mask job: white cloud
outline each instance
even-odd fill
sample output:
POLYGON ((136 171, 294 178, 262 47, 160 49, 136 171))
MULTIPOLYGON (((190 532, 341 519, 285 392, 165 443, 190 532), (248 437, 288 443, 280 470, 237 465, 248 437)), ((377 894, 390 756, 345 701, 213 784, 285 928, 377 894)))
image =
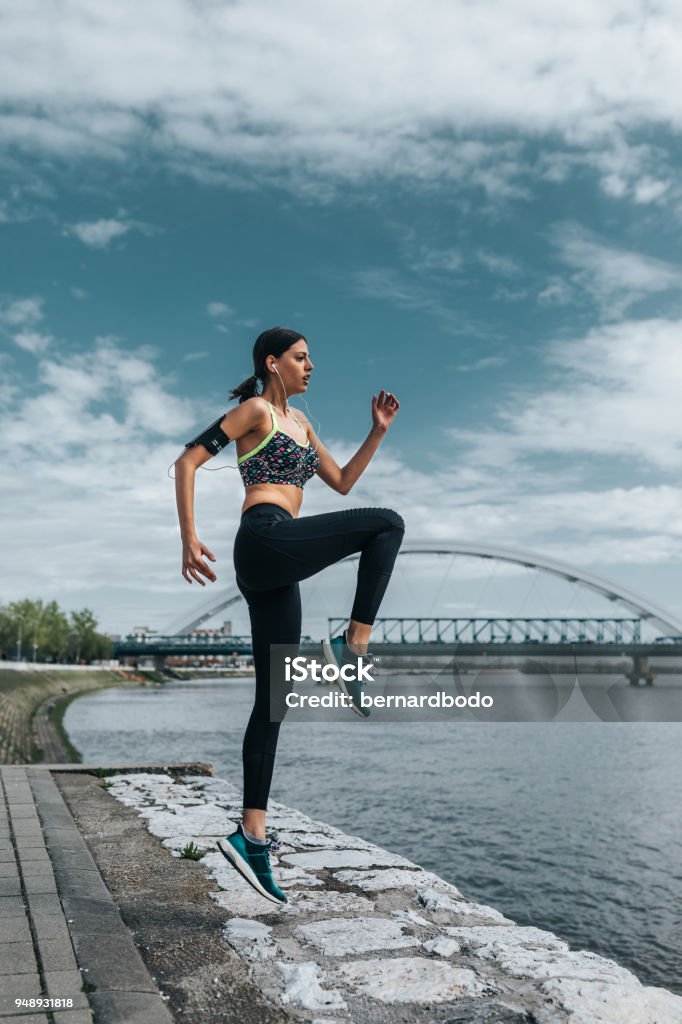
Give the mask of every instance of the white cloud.
POLYGON ((563 306, 569 304, 574 301, 575 295, 573 288, 563 279, 557 276, 551 276, 544 288, 538 294, 537 298, 539 303, 549 305, 563 306))
POLYGON ((593 164, 610 193, 636 195, 638 203, 662 198, 659 183, 666 181, 652 156, 653 148, 626 141, 642 126, 662 125, 676 132, 681 126, 680 7, 669 0, 645 8, 625 0, 552 6, 541 0, 513 0, 509 3, 426 0, 418 7, 399 0, 390 9, 353 0, 328 4, 297 0, 284 6, 272 0, 237 0, 229 4, 189 0, 153 0, 145 5, 123 0, 110 10, 93 0, 66 0, 56 8, 34 0, 11 0, 5 6, 0 58, 5 69, 0 137, 7 144, 68 159, 96 155, 123 162, 131 145, 165 157, 175 167, 219 180, 227 163, 239 168, 246 188, 252 168, 323 197, 322 178, 367 182, 378 174, 424 182, 453 181, 478 185, 495 196, 528 194, 518 175, 530 165, 517 144, 484 142, 480 132, 534 138, 545 132, 557 140, 559 162, 544 164, 544 174, 557 176, 581 161, 593 164))
POLYGON ((483 357, 470 364, 457 364, 455 369, 460 372, 477 372, 481 370, 495 368, 504 365, 507 361, 505 357, 499 356, 483 357))
MULTIPOLYGON (((0 391, 0 421, 5 457, 0 468, 0 529, 10 540, 3 564, 2 601, 25 595, 28 578, 31 594, 57 599, 66 606, 94 605, 105 629, 128 630, 140 619, 160 627, 207 594, 195 586, 190 592, 180 576, 180 548, 173 484, 166 473, 187 439, 219 413, 180 397, 175 379, 160 377, 154 351, 144 347, 129 353, 113 338, 99 338, 87 352, 38 358, 35 381, 6 376, 8 387, 0 391)), ((682 490, 674 483, 586 488, 574 485, 560 458, 549 476, 531 468, 521 473, 486 466, 472 446, 467 457, 407 465, 390 435, 350 495, 342 499, 315 479, 306 490, 305 515, 364 505, 395 507, 406 517, 411 537, 458 538, 535 550, 611 575, 614 565, 626 586, 630 565, 665 569, 681 560, 682 490)), ((677 326, 655 322, 645 329, 649 347, 622 331, 617 346, 606 330, 552 354, 562 374, 562 395, 566 404, 554 424, 550 394, 540 390, 528 403, 532 422, 521 416, 487 442, 504 445, 509 433, 515 441, 501 454, 513 464, 520 454, 542 452, 545 437, 557 450, 566 429, 575 445, 588 447, 590 430, 598 438, 604 425, 590 420, 602 400, 630 399, 638 380, 644 394, 630 426, 614 407, 610 438, 613 451, 618 425, 627 444, 652 421, 651 407, 662 413, 661 436, 670 431, 671 393, 679 394, 680 374, 670 363, 677 326), (602 396, 580 389, 595 386, 603 375, 602 396), (651 365, 646 373, 645 349, 651 365)), ((244 493, 234 467, 218 474, 198 473, 196 484, 196 519, 199 536, 217 553, 220 587, 232 583, 232 546, 244 493)), ((426 566, 425 602, 452 598, 456 582, 476 575, 470 567, 460 565, 444 590, 445 564, 426 566)), ((385 614, 404 614, 405 593, 414 601, 421 576, 415 581, 409 559, 399 565, 385 614)), ((344 599, 352 589, 354 573, 347 567, 311 582, 316 601, 307 603, 307 621, 324 605, 336 579, 345 579, 344 599)), ((356 444, 345 438, 324 438, 341 465, 355 453, 356 444)), ((466 595, 469 609, 494 610, 496 592, 483 588, 478 596, 466 595)), ((236 466, 233 446, 216 463, 236 466)), ((665 598, 652 587, 651 594, 663 604, 665 598)), ((680 456, 668 439, 669 455, 680 456)))
POLYGON ((598 456, 628 460, 632 471, 645 469, 677 473, 682 466, 682 435, 679 428, 679 408, 682 389, 682 321, 654 319, 608 324, 591 330, 584 338, 551 344, 545 356, 554 381, 531 394, 517 389, 498 409, 499 428, 473 432, 455 428, 450 433, 468 446, 465 458, 475 465, 505 467, 509 474, 524 472, 519 459, 551 453, 557 456, 585 456, 590 467, 598 456))
POLYGON ((115 239, 123 236, 131 230, 132 224, 113 219, 101 219, 93 222, 81 222, 73 224, 67 226, 66 230, 85 244, 93 248, 105 248, 115 239))
POLYGON ((231 316, 234 312, 233 308, 224 302, 218 301, 213 301, 207 304, 207 309, 208 315, 213 318, 222 318, 231 316))
POLYGON ((517 262, 507 255, 492 252, 485 250, 478 250, 476 254, 476 259, 493 274, 509 277, 514 276, 520 273, 521 269, 517 262))
POLYGON ((44 301, 41 297, 35 296, 17 299, 7 298, 0 299, 0 324, 9 328, 34 324, 43 319, 44 315, 42 309, 44 301))
POLYGON ((343 279, 342 283, 358 296, 383 302, 388 302, 402 309, 423 311, 439 321, 443 330, 453 334, 465 334, 479 336, 488 333, 484 325, 472 319, 470 315, 446 303, 438 289, 411 279, 391 267, 367 267, 356 270, 343 279))
MULTIPOLYGON (((682 266, 605 243, 581 226, 569 223, 555 226, 551 234, 562 261, 573 269, 571 282, 591 295, 599 306, 603 315, 609 318, 619 318, 634 303, 650 295, 681 288, 682 284, 682 266)), ((561 303, 571 292, 564 282, 555 279, 539 295, 540 301, 561 303)))
POLYGON ((52 339, 50 335, 34 331, 22 331, 14 335, 13 339, 17 346, 33 354, 41 353, 48 347, 52 339))

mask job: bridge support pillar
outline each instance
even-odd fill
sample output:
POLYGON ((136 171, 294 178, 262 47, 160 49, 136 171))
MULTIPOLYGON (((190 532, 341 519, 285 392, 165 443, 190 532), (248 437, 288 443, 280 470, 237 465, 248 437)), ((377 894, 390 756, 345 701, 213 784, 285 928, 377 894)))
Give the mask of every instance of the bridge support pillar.
POLYGON ((155 672, 163 673, 165 665, 165 655, 154 655, 153 660, 155 672))
POLYGON ((647 686, 653 685, 656 674, 649 666, 649 658, 645 655, 633 655, 632 662, 632 667, 630 671, 625 674, 632 686, 639 686, 642 678, 647 686))

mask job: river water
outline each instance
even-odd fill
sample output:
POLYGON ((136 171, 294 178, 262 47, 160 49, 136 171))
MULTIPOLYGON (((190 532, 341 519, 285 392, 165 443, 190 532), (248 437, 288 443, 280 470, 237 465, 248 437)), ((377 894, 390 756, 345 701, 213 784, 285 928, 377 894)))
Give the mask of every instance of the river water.
MULTIPOLYGON (((577 948, 591 950, 632 970, 644 984, 659 985, 682 994, 682 783, 680 767, 682 724, 678 721, 394 721, 371 718, 365 722, 350 711, 339 712, 335 721, 286 721, 281 730, 271 797, 403 855, 453 883, 469 899, 491 905, 520 924, 551 930, 577 948)), ((241 785, 241 740, 253 699, 252 679, 175 681, 157 687, 115 688, 79 698, 68 706, 64 725, 85 762, 112 763, 212 761, 215 774, 241 785)))

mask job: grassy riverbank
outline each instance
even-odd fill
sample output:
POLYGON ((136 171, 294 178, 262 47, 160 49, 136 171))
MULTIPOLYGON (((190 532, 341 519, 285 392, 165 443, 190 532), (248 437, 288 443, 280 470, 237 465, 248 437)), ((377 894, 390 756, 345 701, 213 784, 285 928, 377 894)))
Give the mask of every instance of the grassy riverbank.
POLYGON ((113 669, 73 670, 56 668, 37 671, 28 670, 0 669, 0 764, 25 764, 36 763, 41 757, 34 738, 33 719, 38 707, 50 698, 54 698, 53 722, 65 746, 73 760, 78 760, 78 753, 69 743, 62 725, 64 711, 72 699, 79 694, 117 685, 140 684, 129 672, 113 669))

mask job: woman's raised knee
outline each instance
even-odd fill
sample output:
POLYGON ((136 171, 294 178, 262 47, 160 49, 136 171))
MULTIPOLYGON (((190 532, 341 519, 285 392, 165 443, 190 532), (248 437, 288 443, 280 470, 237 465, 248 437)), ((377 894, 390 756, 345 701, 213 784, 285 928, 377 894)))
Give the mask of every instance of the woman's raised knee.
POLYGON ((386 508, 381 510, 385 517, 389 522, 392 528, 405 532, 405 525, 403 517, 398 513, 391 509, 386 508))

